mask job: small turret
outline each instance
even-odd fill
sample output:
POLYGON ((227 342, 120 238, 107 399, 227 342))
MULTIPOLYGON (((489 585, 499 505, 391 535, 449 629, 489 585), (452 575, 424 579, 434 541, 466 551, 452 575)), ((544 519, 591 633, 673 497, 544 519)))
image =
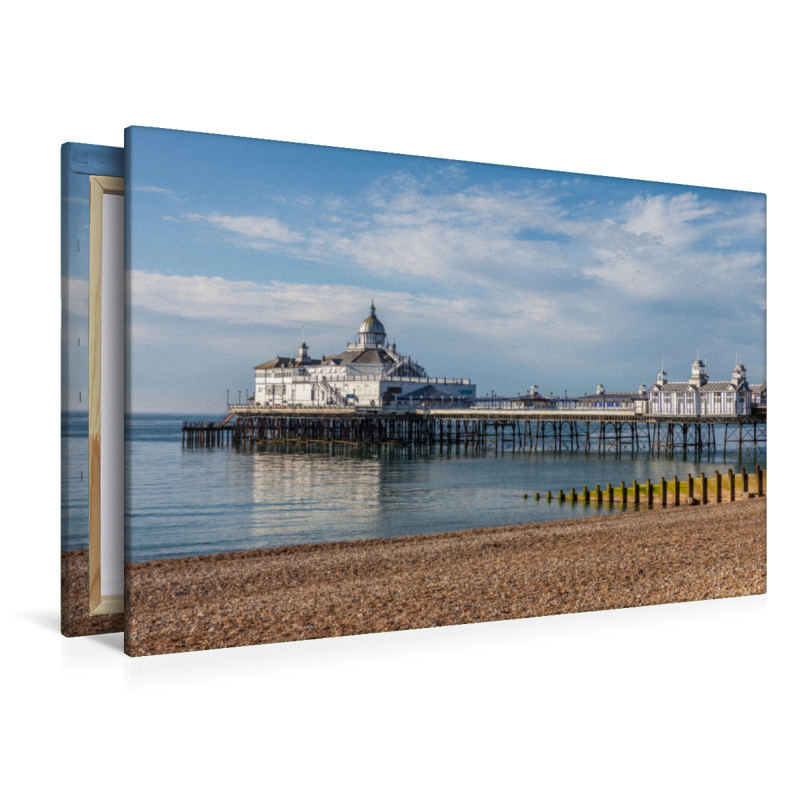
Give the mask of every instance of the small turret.
POLYGON ((667 382, 667 375, 662 366, 662 370, 659 373, 656 382, 656 386, 663 387, 667 382))
POLYGON ((746 376, 746 370, 744 366, 740 363, 737 364, 732 373, 732 382, 738 385, 747 383, 746 376))
POLYGON ((707 374, 705 364, 698 357, 692 365, 692 374, 689 382, 690 384, 699 388, 708 382, 707 374))
POLYGON ((605 393, 604 385, 602 383, 598 384, 596 393, 599 395, 605 393))

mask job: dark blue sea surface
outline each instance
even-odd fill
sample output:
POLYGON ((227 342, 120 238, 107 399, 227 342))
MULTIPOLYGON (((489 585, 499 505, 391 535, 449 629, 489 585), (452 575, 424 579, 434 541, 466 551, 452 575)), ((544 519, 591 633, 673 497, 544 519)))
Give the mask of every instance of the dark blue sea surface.
MULTIPOLYGON (((655 456, 648 453, 520 452, 487 450, 480 452, 416 450, 404 447, 365 448, 318 444, 294 445, 182 447, 181 421, 213 419, 213 415, 160 415, 136 414, 129 416, 126 435, 128 495, 126 499, 126 559, 133 562, 299 544, 390 537, 617 513, 635 513, 615 507, 536 501, 533 493, 583 488, 664 478, 713 475, 714 470, 766 468, 766 457, 739 459, 717 455, 655 456)), ((79 533, 88 517, 88 482, 72 479, 66 512, 70 520, 70 549, 79 546, 79 533)), ((80 450, 80 420, 62 441, 62 447, 80 450)), ((721 450, 721 431, 716 438, 721 450)))

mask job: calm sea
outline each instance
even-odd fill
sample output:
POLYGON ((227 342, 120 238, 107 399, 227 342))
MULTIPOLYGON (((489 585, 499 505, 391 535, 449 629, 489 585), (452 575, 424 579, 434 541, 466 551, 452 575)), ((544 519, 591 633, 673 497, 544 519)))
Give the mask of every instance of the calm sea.
MULTIPOLYGON (((751 473, 756 463, 766 469, 766 457, 739 459, 718 455, 655 457, 645 453, 606 454, 488 451, 478 454, 423 452, 401 447, 363 448, 323 445, 222 446, 211 448, 184 448, 181 444, 181 421, 210 416, 131 414, 127 432, 129 495, 127 499, 128 561, 142 561, 297 544, 400 536, 625 512, 615 508, 533 500, 534 493, 581 487, 666 478, 746 467, 751 473)), ((62 445, 65 467, 61 474, 68 496, 62 512, 68 521, 63 548, 87 547, 88 475, 85 465, 86 441, 86 414, 70 414, 62 445)))

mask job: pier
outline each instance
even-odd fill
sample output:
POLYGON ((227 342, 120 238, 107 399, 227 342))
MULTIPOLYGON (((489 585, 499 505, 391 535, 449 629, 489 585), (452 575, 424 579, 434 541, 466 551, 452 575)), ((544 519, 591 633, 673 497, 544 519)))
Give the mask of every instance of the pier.
POLYGON ((747 416, 707 416, 697 417, 656 415, 625 409, 565 409, 427 408, 416 409, 383 407, 257 407, 249 406, 229 406, 227 417, 218 422, 184 423, 182 427, 183 446, 213 446, 231 443, 304 442, 342 443, 352 445, 391 445, 464 450, 491 447, 503 450, 611 452, 648 452, 659 454, 717 452, 720 438, 720 451, 740 456, 762 454, 766 447, 766 407, 755 409, 747 416))

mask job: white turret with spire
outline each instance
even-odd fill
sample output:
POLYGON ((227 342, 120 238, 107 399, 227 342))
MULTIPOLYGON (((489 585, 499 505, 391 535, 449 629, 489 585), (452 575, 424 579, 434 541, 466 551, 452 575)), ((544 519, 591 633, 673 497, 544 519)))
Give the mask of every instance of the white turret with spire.
POLYGON ((703 361, 699 357, 699 351, 698 354, 698 358, 692 363, 690 384, 698 388, 704 386, 708 381, 706 367, 703 361))

